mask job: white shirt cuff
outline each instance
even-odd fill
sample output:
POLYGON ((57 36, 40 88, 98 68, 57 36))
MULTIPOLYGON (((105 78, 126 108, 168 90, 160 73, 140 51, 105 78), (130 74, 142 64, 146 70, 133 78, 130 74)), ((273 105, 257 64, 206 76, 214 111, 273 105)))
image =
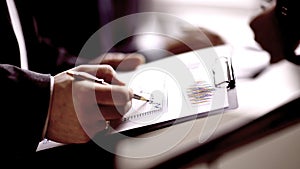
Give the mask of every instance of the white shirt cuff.
POLYGON ((52 103, 53 88, 54 86, 54 77, 52 76, 50 76, 50 97, 48 111, 45 123, 44 128, 43 127, 42 139, 45 139, 48 126, 50 111, 51 111, 52 103))

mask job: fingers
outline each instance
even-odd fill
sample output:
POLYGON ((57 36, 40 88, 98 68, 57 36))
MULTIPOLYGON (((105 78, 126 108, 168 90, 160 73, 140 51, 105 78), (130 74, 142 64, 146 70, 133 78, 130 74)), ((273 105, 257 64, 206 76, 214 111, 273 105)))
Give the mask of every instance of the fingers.
POLYGON ((82 80, 78 81, 73 82, 73 89, 72 91, 75 98, 80 100, 80 102, 85 102, 85 104, 93 104, 96 102, 92 103, 88 103, 95 99, 97 104, 108 105, 124 105, 133 98, 133 91, 127 87, 125 86, 116 85, 112 85, 107 83, 103 84, 92 82, 94 81, 86 80, 82 80))
POLYGON ((103 57, 103 58, 100 63, 103 64, 107 64, 112 66, 115 70, 122 71, 127 71, 136 69, 137 67, 138 66, 144 63, 145 63, 145 58, 143 55, 136 53, 108 53, 101 57, 103 57))
POLYGON ((95 86, 95 90, 97 105, 102 116, 102 119, 107 120, 117 120, 122 118, 124 114, 128 112, 128 111, 131 107, 132 103, 133 92, 127 88, 123 86, 105 85, 98 85, 100 86, 95 86))
MULTIPOLYGON (((112 85, 108 83, 103 84, 99 83, 95 83, 94 81, 86 80, 84 79, 73 82, 73 94, 75 97, 75 101, 83 105, 84 109, 82 110, 87 110, 86 108, 93 106, 97 106, 103 115, 103 118, 107 120, 112 120, 119 119, 128 111, 131 106, 131 101, 133 97, 133 91, 125 86, 117 85, 112 85)), ((116 73, 112 67, 105 65, 83 65, 72 69, 73 71, 84 72, 103 79, 107 82, 115 83, 120 84, 124 84, 123 82, 119 82, 116 77, 116 73)))
POLYGON ((97 85, 95 89, 96 99, 98 104, 107 105, 123 105, 128 104, 126 103, 132 100, 133 94, 132 90, 130 90, 126 87, 122 86, 108 85, 97 85))
POLYGON ((106 82, 113 84, 120 85, 125 85, 125 83, 116 78, 116 73, 114 69, 109 65, 81 65, 77 67, 72 70, 78 71, 90 73, 92 75, 102 79, 106 82))
POLYGON ((104 119, 107 120, 116 120, 122 118, 125 113, 129 110, 131 106, 131 102, 127 102, 124 106, 110 106, 102 105, 98 105, 101 113, 104 119))

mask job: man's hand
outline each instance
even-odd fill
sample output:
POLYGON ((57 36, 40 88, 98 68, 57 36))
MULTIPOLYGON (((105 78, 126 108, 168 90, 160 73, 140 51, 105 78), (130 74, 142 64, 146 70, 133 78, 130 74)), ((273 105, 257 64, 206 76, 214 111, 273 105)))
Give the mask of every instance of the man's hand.
POLYGON ((49 116, 49 120, 46 137, 51 140, 63 143, 84 143, 90 140, 96 133, 105 129, 107 120, 118 120, 128 111, 131 106, 131 101, 133 94, 131 90, 124 86, 124 83, 115 78, 116 73, 111 66, 105 65, 81 65, 70 70, 77 71, 86 72, 104 80, 109 83, 101 84, 86 80, 78 80, 71 76, 65 72, 63 72, 54 76, 54 89, 52 97, 52 101, 51 110, 49 116))

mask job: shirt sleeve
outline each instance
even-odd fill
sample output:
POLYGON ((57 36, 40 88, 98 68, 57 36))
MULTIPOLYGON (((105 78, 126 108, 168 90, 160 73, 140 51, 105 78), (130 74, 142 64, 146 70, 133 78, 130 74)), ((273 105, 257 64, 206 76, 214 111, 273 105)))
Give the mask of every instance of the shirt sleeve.
POLYGON ((48 111, 44 127, 42 135, 42 139, 45 139, 48 126, 49 118, 51 112, 52 102, 53 91, 54 83, 54 77, 52 76, 50 76, 50 95, 49 104, 48 111))

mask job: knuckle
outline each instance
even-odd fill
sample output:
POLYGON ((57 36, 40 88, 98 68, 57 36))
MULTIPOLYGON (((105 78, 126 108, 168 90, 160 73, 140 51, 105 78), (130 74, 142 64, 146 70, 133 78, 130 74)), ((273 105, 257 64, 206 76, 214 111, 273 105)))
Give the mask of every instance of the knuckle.
POLYGON ((113 68, 111 67, 113 66, 107 65, 100 65, 102 66, 98 69, 97 74, 106 76, 111 77, 113 77, 115 74, 115 72, 113 68))
POLYGON ((74 68, 76 69, 74 70, 81 71, 84 69, 84 65, 80 65, 74 68))

